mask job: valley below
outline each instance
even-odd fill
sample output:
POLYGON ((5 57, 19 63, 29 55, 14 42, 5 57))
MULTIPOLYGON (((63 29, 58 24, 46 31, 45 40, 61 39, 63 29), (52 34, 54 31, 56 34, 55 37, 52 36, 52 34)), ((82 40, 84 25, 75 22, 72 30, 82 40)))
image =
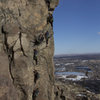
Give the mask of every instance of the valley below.
MULTIPOLYGON (((54 57, 55 67, 55 77, 56 83, 63 84, 62 87, 63 85, 63 93, 62 93, 64 97, 61 100, 100 100, 100 54, 86 54, 82 55, 77 55, 56 56, 54 57), (66 94, 69 94, 70 96, 66 96, 66 94), (65 96, 64 94, 65 92, 65 96), (69 99, 67 98, 69 97, 69 99)), ((57 98, 56 100, 58 100, 57 98)))

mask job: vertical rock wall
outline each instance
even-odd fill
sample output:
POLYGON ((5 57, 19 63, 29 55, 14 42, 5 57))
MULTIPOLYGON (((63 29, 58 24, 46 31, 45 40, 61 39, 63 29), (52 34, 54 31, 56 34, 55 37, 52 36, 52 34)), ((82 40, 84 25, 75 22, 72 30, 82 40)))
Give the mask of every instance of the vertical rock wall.
POLYGON ((53 30, 53 16, 52 16, 54 9, 58 4, 58 0, 0 0, 0 100, 54 100, 54 70, 53 61, 54 49, 53 30))

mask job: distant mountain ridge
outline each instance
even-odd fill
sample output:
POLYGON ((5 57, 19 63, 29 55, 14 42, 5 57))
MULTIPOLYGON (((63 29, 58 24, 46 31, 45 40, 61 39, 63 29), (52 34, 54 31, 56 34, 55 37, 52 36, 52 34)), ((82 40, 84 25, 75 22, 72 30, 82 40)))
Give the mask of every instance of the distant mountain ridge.
POLYGON ((57 54, 53 56, 56 57, 61 57, 64 56, 62 57, 67 56, 77 56, 90 55, 100 55, 100 53, 84 53, 80 54, 57 54))
POLYGON ((84 60, 85 58, 85 60, 94 59, 100 59, 100 53, 89 53, 85 54, 71 54, 59 55, 55 55, 54 58, 62 58, 75 59, 80 59, 84 60))

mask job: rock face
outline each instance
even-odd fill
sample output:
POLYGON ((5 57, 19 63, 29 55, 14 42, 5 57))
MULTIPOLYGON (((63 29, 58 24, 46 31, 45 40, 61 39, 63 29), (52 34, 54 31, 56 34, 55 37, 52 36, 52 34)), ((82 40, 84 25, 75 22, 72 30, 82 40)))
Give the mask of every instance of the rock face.
POLYGON ((54 49, 53 30, 53 16, 52 16, 54 9, 58 4, 58 0, 0 0, 0 100, 54 100, 54 70, 53 61, 54 49))

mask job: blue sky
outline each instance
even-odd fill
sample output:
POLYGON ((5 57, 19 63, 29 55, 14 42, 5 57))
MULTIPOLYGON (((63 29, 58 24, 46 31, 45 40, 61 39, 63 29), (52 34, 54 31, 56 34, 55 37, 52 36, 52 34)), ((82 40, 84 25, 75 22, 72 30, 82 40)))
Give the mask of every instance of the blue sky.
POLYGON ((100 53, 100 0, 60 0, 59 6, 55 9, 54 14, 54 29, 55 47, 55 54, 71 54, 92 53, 100 53))

